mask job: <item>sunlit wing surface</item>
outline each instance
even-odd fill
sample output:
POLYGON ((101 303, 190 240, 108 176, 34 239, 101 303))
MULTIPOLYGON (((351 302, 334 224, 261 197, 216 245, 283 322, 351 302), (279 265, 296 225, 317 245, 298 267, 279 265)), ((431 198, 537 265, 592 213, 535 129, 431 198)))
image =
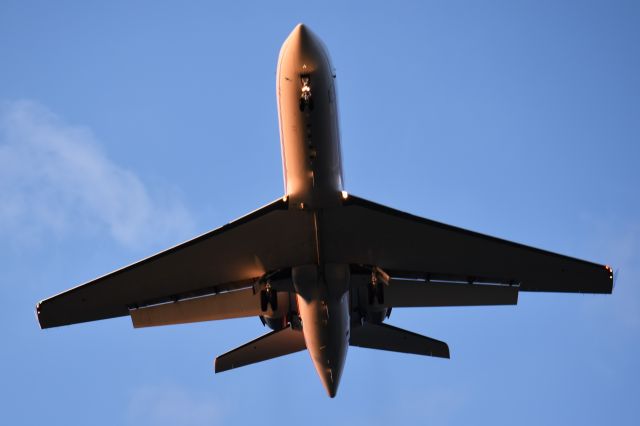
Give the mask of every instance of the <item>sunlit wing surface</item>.
POLYGON ((422 218, 390 208, 350 195, 341 208, 326 210, 323 214, 323 232, 324 254, 328 262, 378 266, 393 276, 436 281, 497 284, 519 286, 519 291, 611 293, 613 280, 611 271, 608 267, 492 237, 422 218))
POLYGON ((311 217, 299 211, 287 209, 288 202, 280 199, 233 222, 175 247, 40 302, 37 307, 38 320, 42 328, 52 327, 128 315, 130 309, 211 293, 236 289, 250 286, 268 271, 276 271, 294 264, 304 264, 313 262, 312 237, 305 234, 310 228, 311 217))

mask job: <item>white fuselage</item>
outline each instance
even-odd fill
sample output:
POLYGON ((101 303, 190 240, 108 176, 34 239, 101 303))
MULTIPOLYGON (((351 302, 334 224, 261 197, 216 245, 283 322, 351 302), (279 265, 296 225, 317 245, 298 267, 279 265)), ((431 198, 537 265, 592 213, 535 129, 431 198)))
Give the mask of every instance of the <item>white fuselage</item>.
POLYGON ((341 156, 334 74, 327 51, 321 41, 305 26, 299 24, 292 32, 282 46, 278 62, 277 77, 277 92, 280 132, 286 196, 289 200, 289 208, 302 210, 313 216, 314 232, 309 236, 315 240, 316 262, 310 265, 296 265, 291 269, 306 345, 318 373, 331 398, 335 395, 344 364, 349 343, 350 322, 349 313, 349 266, 325 263, 322 251, 322 211, 340 205, 343 187, 341 156))
POLYGON ((298 25, 283 44, 279 55, 276 84, 285 188, 285 194, 293 205, 299 207, 300 203, 312 209, 329 207, 339 202, 341 192, 343 188, 340 144, 334 76, 328 53, 321 41, 303 25, 298 25), (313 107, 308 105, 301 112, 302 80, 303 75, 308 75, 313 107))

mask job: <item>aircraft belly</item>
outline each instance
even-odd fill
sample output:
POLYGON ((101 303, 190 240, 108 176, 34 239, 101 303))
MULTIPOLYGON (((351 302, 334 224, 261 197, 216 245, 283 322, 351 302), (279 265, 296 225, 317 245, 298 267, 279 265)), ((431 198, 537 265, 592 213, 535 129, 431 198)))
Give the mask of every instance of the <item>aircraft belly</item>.
POLYGON ((301 207, 320 208, 338 204, 342 183, 341 157, 334 83, 328 56, 320 42, 309 36, 297 36, 303 38, 296 48, 296 40, 289 40, 284 45, 279 58, 277 82, 278 108, 280 122, 281 140, 286 195, 290 197, 292 207, 301 207), (304 86, 309 89, 309 103, 303 100, 304 86), (303 82, 303 78, 308 78, 308 83, 303 82))
POLYGON ((322 382, 330 397, 335 396, 345 361, 349 343, 350 326, 348 288, 348 265, 326 265, 322 267, 315 265, 296 266, 292 271, 292 276, 297 295, 297 300, 305 342, 313 363, 322 382))

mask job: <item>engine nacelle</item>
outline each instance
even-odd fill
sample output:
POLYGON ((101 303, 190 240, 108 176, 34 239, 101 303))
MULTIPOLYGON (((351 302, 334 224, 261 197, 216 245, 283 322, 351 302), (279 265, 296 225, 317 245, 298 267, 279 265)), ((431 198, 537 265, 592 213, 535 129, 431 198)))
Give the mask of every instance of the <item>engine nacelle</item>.
POLYGON ((352 275, 352 280, 354 284, 351 289, 351 307, 352 311, 351 316, 352 322, 367 322, 376 324, 380 324, 390 315, 391 309, 384 304, 384 292, 386 285, 379 281, 374 285, 369 275, 352 275))
MULTIPOLYGON (((297 304, 295 294, 291 292, 280 291, 275 294, 277 301, 277 309, 270 309, 259 317, 265 326, 266 325, 273 330, 280 330, 288 326, 293 322, 294 326, 298 326, 299 322, 297 304)), ((272 303, 270 307, 274 307, 272 303)))

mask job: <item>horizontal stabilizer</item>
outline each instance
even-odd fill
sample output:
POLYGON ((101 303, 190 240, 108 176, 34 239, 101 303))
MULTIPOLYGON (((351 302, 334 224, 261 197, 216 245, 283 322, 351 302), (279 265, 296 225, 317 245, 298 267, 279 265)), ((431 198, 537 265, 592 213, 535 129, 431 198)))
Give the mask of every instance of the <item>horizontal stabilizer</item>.
POLYGON ((422 307, 455 306, 507 305, 516 305, 518 300, 518 287, 505 285, 468 284, 456 283, 444 283, 402 280, 392 280, 389 285, 384 288, 384 304, 391 307, 422 307))
POLYGON ((364 325, 357 327, 351 329, 350 345, 367 348, 422 355, 446 358, 450 357, 448 345, 444 342, 424 336, 405 330, 385 324, 375 324, 365 323, 364 325))
MULTIPOLYGON (((255 293, 251 287, 246 289, 189 299, 130 310, 130 314, 134 328, 198 322, 264 315, 272 315, 273 311, 269 305, 268 311, 261 311, 260 292, 255 293)), ((288 297, 286 293, 278 293, 279 299, 288 297)))
POLYGON ((215 372, 217 373, 263 361, 297 352, 306 349, 303 333, 288 327, 281 330, 271 332, 243 345, 224 354, 215 359, 215 372))

